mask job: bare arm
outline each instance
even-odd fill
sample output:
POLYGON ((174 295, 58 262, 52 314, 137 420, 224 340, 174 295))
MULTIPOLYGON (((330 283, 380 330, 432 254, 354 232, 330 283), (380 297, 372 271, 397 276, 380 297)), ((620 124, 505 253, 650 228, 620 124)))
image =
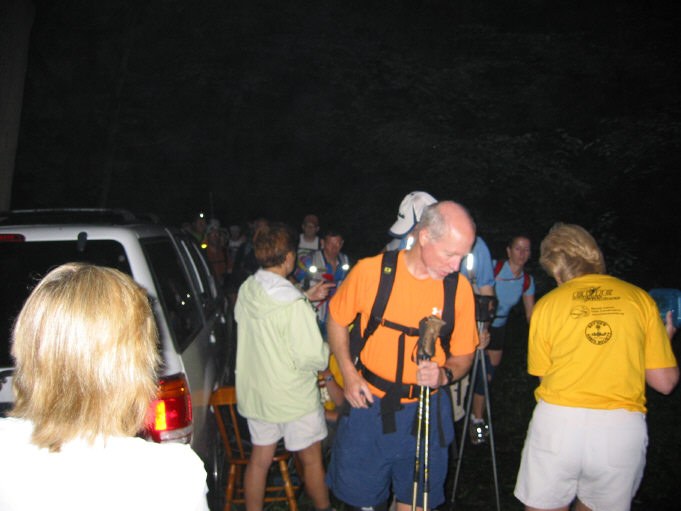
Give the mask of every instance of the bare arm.
POLYGON ((332 373, 328 369, 320 373, 323 379, 320 383, 320 386, 326 387, 330 397, 334 404, 338 407, 342 405, 345 399, 343 393, 343 389, 336 381, 332 373))
POLYGON ((322 280, 314 285, 304 292, 305 296, 312 302, 318 302, 326 299, 328 295, 331 288, 335 287, 336 284, 322 280))
POLYGON ((672 367, 653 369, 647 369, 645 373, 646 383, 655 390, 666 395, 670 394, 674 389, 678 383, 679 379, 679 366, 672 367))
MULTIPOLYGON (((650 387, 659 392, 666 395, 671 393, 678 383, 679 379, 679 366, 662 368, 652 369, 648 369, 645 374, 646 382, 650 387)), ((674 337, 677 329, 674 327, 672 311, 668 311, 665 318, 665 327, 670 340, 674 337)))
POLYGON ((365 408, 370 404, 374 402, 367 383, 357 370, 351 357, 349 348, 350 342, 349 333, 347 327, 336 322, 330 313, 327 320, 327 332, 329 345, 338 362, 344 381, 344 392, 346 400, 354 407, 365 408))
MULTIPOLYGON (((479 349, 485 349, 488 345, 491 339, 490 334, 490 322, 485 322, 481 332, 478 333, 479 337, 479 349)), ((493 286, 489 285, 484 285, 479 288, 479 294, 482 296, 488 296, 495 297, 495 292, 493 286)))
POLYGON ((485 296, 495 296, 494 288, 490 285, 484 285, 479 288, 479 294, 485 296))

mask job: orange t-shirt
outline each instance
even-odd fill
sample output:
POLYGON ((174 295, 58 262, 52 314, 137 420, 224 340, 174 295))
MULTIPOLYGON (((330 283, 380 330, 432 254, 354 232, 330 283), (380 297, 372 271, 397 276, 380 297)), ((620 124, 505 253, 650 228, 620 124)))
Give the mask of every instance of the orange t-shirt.
MULTIPOLYGON (((409 327, 418 329, 419 321, 432 314, 434 308, 441 312, 444 301, 443 281, 431 279, 418 280, 407 269, 403 250, 398 256, 395 279, 383 319, 409 327)), ((357 313, 361 313, 361 327, 364 332, 377 292, 380 279, 382 254, 359 261, 339 288, 329 304, 329 312, 337 323, 348 325, 353 321, 357 313)), ((450 354, 455 356, 473 353, 479 343, 475 317, 475 301, 470 283, 463 275, 459 275, 455 303, 455 324, 450 343, 450 354)), ((389 381, 395 381, 397 365, 399 331, 380 325, 375 332, 367 341, 361 354, 362 364, 375 374, 389 381)), ((415 384, 417 367, 415 359, 418 336, 405 336, 403 384, 415 384)), ((433 360, 441 366, 445 363, 446 356, 438 339, 433 360)), ((380 398, 385 393, 371 386, 372 392, 380 398)))

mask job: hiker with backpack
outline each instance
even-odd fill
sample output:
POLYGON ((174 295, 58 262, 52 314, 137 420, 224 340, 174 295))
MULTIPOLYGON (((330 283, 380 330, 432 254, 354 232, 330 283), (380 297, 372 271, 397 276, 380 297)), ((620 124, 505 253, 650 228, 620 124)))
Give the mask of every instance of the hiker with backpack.
MULTIPOLYGON (((490 341, 485 351, 485 360, 488 379, 488 383, 492 381, 496 369, 501 361, 506 337, 508 316, 514 306, 522 299, 526 318, 529 323, 535 301, 535 289, 534 280, 530 274, 525 271, 525 265, 529 259, 531 252, 531 243, 529 237, 518 235, 512 238, 506 247, 507 259, 497 261, 494 267, 494 287, 497 300, 496 314, 490 329, 490 341)), ((478 372, 476 380, 474 390, 469 432, 472 444, 476 445, 487 442, 488 426, 484 419, 485 399, 482 372, 478 372)))
MULTIPOLYGON (((410 250, 386 253, 359 261, 330 302, 327 326, 329 344, 340 366, 348 412, 340 417, 326 481, 336 497, 346 503, 346 509, 366 509, 385 510, 391 490, 397 500, 397 511, 406 511, 411 506, 415 467, 416 439, 412 432, 415 424, 420 386, 428 387, 432 422, 429 437, 430 503, 434 509, 444 501, 444 487, 448 464, 448 448, 454 437, 451 403, 448 393, 439 390, 461 378, 469 371, 478 342, 473 291, 468 280, 457 273, 462 259, 469 253, 475 239, 475 225, 465 207, 447 200, 430 206, 424 210, 414 235, 415 242, 410 250), (416 361, 420 321, 436 312, 449 326, 441 330, 431 359, 416 361), (375 306, 380 300, 379 291, 386 279, 392 283, 377 318, 375 306), (350 326, 359 314, 359 325, 352 328, 353 338, 361 341, 359 348, 351 342, 350 326), (394 264, 384 261, 388 254, 396 255, 394 264), (374 329, 371 335, 363 335, 370 323, 374 329)), ((416 504, 422 506, 422 498, 416 504)))

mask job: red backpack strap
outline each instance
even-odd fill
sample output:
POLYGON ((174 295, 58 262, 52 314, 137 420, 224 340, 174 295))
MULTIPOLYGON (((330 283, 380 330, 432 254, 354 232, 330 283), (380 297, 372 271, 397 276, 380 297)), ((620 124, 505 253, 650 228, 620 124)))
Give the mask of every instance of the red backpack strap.
MULTIPOLYGON (((530 275, 527 272, 523 271, 523 284, 522 291, 523 295, 529 288, 531 283, 530 275)), ((495 278, 499 274, 503 266, 506 261, 504 260, 498 260, 493 270, 495 278)))

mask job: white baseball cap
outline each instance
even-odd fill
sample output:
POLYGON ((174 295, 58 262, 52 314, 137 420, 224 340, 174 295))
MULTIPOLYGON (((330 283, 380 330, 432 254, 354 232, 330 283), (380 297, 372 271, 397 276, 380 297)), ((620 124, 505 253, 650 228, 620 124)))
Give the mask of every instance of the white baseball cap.
POLYGON ((390 227, 389 234, 394 237, 399 238, 411 231, 418 222, 424 209, 428 206, 437 202, 436 199, 426 192, 420 191, 415 191, 406 195, 401 203, 398 212, 397 221, 390 227))

